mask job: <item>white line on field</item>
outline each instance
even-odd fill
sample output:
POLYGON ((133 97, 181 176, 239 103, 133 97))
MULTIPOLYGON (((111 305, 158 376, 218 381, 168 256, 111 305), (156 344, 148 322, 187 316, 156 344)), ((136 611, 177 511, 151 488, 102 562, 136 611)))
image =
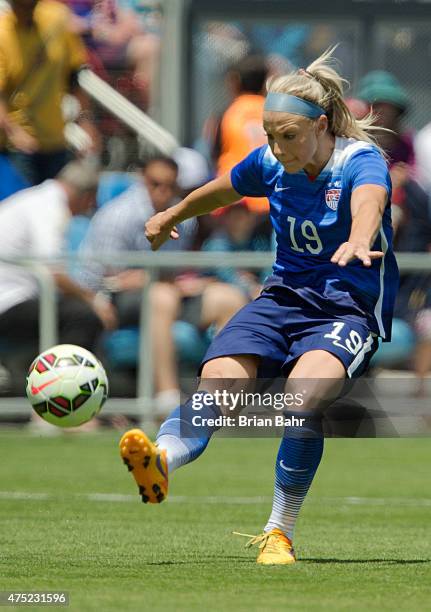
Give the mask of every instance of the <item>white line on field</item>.
MULTIPOLYGON (((0 500, 31 500, 35 501, 46 500, 56 500, 64 498, 84 499, 91 502, 114 503, 134 503, 139 500, 140 496, 114 493, 96 493, 55 495, 47 493, 38 493, 14 491, 0 491, 0 500)), ((313 496, 307 502, 313 505, 322 504, 334 506, 339 505, 384 506, 423 507, 431 507, 431 499, 427 498, 388 497, 384 498, 366 497, 321 497, 313 496)), ((168 498, 168 503, 192 504, 215 504, 238 505, 266 504, 272 502, 272 497, 268 496, 177 496, 173 495, 168 498)))
POLYGON ((0 491, 0 499, 11 500, 46 500, 54 497, 53 496, 45 493, 38 493, 20 492, 16 491, 12 492, 6 491, 0 491))

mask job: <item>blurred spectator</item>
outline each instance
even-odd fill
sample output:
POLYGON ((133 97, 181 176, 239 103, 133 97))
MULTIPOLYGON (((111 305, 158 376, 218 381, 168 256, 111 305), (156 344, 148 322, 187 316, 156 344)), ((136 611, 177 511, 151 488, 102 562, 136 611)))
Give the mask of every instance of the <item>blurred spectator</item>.
POLYGON ((105 68, 110 69, 125 68, 127 46, 132 37, 140 32, 138 20, 133 11, 124 11, 115 0, 93 0, 82 2, 74 0, 68 0, 67 3, 75 15, 72 24, 73 30, 82 36, 88 48, 96 53, 105 68))
MULTIPOLYGON (((427 202, 421 207, 410 221, 409 225, 411 236, 406 235, 406 240, 410 249, 416 237, 420 236, 420 250, 431 252, 431 123, 428 123, 417 135, 415 141, 416 166, 418 180, 427 194, 427 202)), ((422 275, 421 282, 416 288, 415 300, 416 308, 415 327, 419 341, 414 357, 415 361, 414 366, 419 378, 418 395, 425 395, 425 378, 431 369, 431 275, 422 275)))
MULTIPOLYGON (((178 166, 179 171, 177 180, 179 191, 179 197, 184 198, 190 193, 210 180, 210 172, 207 161, 203 155, 194 149, 183 147, 179 147, 172 155, 178 166)), ((215 223, 214 215, 202 215, 196 219, 197 226, 193 243, 192 248, 198 250, 202 247, 203 242, 207 239, 213 230, 215 223)))
MULTIPOLYGON (((245 202, 241 202, 223 209, 223 213, 219 218, 221 227, 215 231, 203 245, 203 251, 228 252, 255 251, 253 252, 271 251, 271 246, 269 240, 260 234, 256 234, 257 224, 257 215, 251 211, 245 202)), ((263 280, 268 271, 248 269, 226 268, 219 268, 212 273, 215 277, 224 282, 232 284, 241 289, 248 299, 253 299, 257 297, 261 290, 263 280)))
POLYGON ((347 106, 354 116, 358 119, 362 119, 369 114, 370 110, 369 104, 366 102, 353 97, 349 97, 344 100, 347 106))
POLYGON ((74 31, 82 35, 89 50, 89 63, 100 76, 114 85, 120 85, 121 93, 126 94, 126 87, 133 88, 134 99, 138 93, 140 99, 135 100, 138 106, 147 108, 151 94, 154 90, 160 54, 161 12, 155 8, 133 0, 65 0, 75 15, 72 22, 74 31))
MULTIPOLYGON (((350 99, 348 105, 357 118, 362 118, 366 113, 360 102, 366 103, 375 117, 375 125, 386 129, 376 131, 375 136, 378 143, 384 150, 388 158, 392 183, 392 213, 394 229, 397 233, 396 248, 400 248, 397 242, 401 241, 402 234, 411 221, 407 221, 411 216, 409 209, 417 211, 426 207, 426 196, 422 188, 415 180, 415 158, 412 134, 408 131, 401 132, 401 121, 409 107, 409 98, 407 92, 391 73, 380 70, 376 70, 369 73, 362 78, 359 84, 358 100, 350 99)), ((408 233, 412 236, 411 227, 408 233)))
MULTIPOLYGON (((56 179, 46 181, 40 185, 22 191, 2 202, 0 209, 0 258, 55 258, 61 256, 64 233, 71 216, 86 213, 93 205, 99 176, 93 167, 81 162, 70 162, 62 170, 56 179)), ((37 350, 39 311, 39 287, 36 279, 27 268, 4 262, 0 264, 0 336, 2 343, 6 342, 10 347, 5 358, 6 365, 14 369, 14 348, 24 349, 23 364, 27 364, 37 350)), ((53 268, 52 272, 60 293, 58 300, 59 342, 81 345, 93 351, 104 325, 111 328, 115 323, 112 305, 90 289, 84 289, 75 282, 60 268, 53 268)), ((22 376, 15 378, 21 384, 23 372, 18 373, 22 376)))
MULTIPOLYGON (((218 175, 228 172, 254 149, 265 144, 267 140, 262 124, 263 116, 264 97, 263 92, 268 73, 267 61, 261 56, 250 54, 231 67, 226 76, 226 85, 233 100, 219 119, 214 121, 212 127, 212 157, 215 163, 218 175)), ((268 211, 269 207, 267 198, 245 198, 251 209, 260 212, 268 211)))
MULTIPOLYGON (((148 279, 144 269, 125 269, 115 263, 111 266, 94 263, 92 257, 106 253, 125 251, 150 251, 151 247, 144 234, 145 222, 156 212, 160 212, 177 201, 176 194, 177 165, 171 158, 153 158, 141 168, 141 180, 97 212, 92 219, 89 230, 81 246, 81 252, 87 259, 78 276, 78 280, 83 286, 109 293, 117 312, 119 327, 139 325, 142 288, 148 279)), ((163 280, 153 284, 150 294, 152 314, 154 379, 159 413, 172 406, 173 396, 178 394, 178 383, 172 327, 175 320, 180 317, 204 329, 213 324, 220 329, 245 302, 240 292, 234 288, 218 283, 212 283, 210 279, 187 274, 176 277, 176 269, 173 273, 161 274, 163 280)), ((166 243, 161 250, 170 251, 186 250, 190 247, 196 222, 191 220, 179 225, 180 238, 166 243)))
POLYGON ((375 125, 392 131, 376 131, 377 140, 388 156, 391 165, 398 163, 404 163, 411 167, 414 167, 414 155, 413 138, 411 132, 401 131, 401 121, 409 105, 409 98, 406 90, 391 73, 381 70, 376 70, 365 75, 359 83, 358 98, 366 102, 369 106, 376 118, 375 125))
POLYGON ((427 123, 417 134, 415 138, 414 145, 416 161, 417 176, 418 180, 431 199, 431 123, 427 123))
POLYGON ((64 122, 61 106, 63 96, 70 90, 78 99, 82 109, 77 121, 91 138, 91 152, 98 149, 98 133, 91 119, 88 98, 78 86, 77 73, 86 60, 86 51, 80 38, 69 30, 70 12, 63 4, 54 0, 11 0, 11 10, 0 16, 0 149, 6 152, 23 176, 32 184, 37 184, 48 178, 54 177, 65 164, 69 157, 64 138, 64 122))
MULTIPOLYGON (((431 275, 426 273, 410 273, 401 275, 400 285, 395 308, 395 315, 409 322, 416 336, 416 344, 413 354, 413 368, 418 380, 417 396, 425 395, 425 383, 426 375, 431 371, 431 275)), ((415 181, 409 180, 404 184, 405 200, 402 207, 393 204, 392 209, 397 212, 398 223, 395 238, 396 249, 400 252, 431 252, 431 217, 430 198, 415 181)))
POLYGON ((197 151, 193 149, 185 147, 180 147, 173 152, 172 156, 178 167, 178 173, 177 182, 180 197, 183 198, 194 190, 206 183, 210 178, 210 174, 207 162, 203 155, 197 151))
MULTIPOLYGON (((384 71, 372 71, 361 80, 358 97, 368 103, 376 118, 375 124, 393 131, 389 132, 380 131, 376 132, 377 140, 388 155, 393 189, 392 201, 393 221, 395 236, 394 244, 397 251, 422 252, 431 250, 431 213, 429 205, 429 196, 415 179, 415 155, 412 136, 409 132, 401 132, 401 120, 409 105, 408 94, 393 75, 384 71)), ((413 368, 418 380, 418 395, 423 395, 425 388, 425 377, 431 368, 431 291, 429 274, 402 274, 395 309, 396 316, 405 320, 411 325, 416 335, 417 342, 413 353, 413 368)))
MULTIPOLYGON (((221 113, 228 103, 227 93, 223 85, 224 76, 229 67, 240 60, 249 53, 250 43, 237 25, 223 21, 205 20, 202 24, 201 28, 197 28, 193 36, 193 41, 195 65, 195 69, 192 73, 192 94, 195 101, 193 114, 190 118, 195 131, 201 132, 207 121, 211 113, 221 113)), ((194 145, 210 160, 210 153, 208 149, 209 136, 205 126, 202 137, 194 145)))
POLYGON ((134 83, 145 95, 149 107, 153 106, 158 85, 157 80, 159 69, 161 47, 162 25, 162 14, 160 5, 153 2, 146 3, 141 0, 118 0, 123 9, 133 13, 138 18, 140 27, 140 32, 131 39, 127 49, 127 55, 128 63, 132 66, 134 73, 134 83))

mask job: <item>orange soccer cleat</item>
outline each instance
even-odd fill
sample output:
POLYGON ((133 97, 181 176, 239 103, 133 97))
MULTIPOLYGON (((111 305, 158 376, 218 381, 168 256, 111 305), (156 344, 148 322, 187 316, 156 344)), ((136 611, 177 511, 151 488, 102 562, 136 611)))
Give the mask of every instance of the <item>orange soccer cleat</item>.
POLYGON ((164 450, 159 450, 157 446, 153 444, 144 432, 139 429, 132 429, 125 433, 122 437, 119 444, 121 456, 128 469, 132 474, 138 486, 143 503, 160 503, 167 497, 168 483, 168 475, 166 453, 164 450))

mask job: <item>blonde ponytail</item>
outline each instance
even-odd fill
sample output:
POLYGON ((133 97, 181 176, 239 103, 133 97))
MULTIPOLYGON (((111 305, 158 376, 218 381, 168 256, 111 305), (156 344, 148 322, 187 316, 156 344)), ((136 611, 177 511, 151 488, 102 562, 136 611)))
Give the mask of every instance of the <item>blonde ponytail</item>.
POLYGON ((372 143, 378 146, 370 132, 377 129, 373 124, 375 118, 371 113, 362 119, 356 119, 344 101, 343 92, 343 84, 348 82, 340 76, 332 66, 333 60, 332 56, 336 46, 328 49, 305 69, 295 71, 285 76, 269 79, 267 85, 267 92, 285 93, 305 99, 323 108, 327 114, 330 132, 336 136, 351 138, 372 143))

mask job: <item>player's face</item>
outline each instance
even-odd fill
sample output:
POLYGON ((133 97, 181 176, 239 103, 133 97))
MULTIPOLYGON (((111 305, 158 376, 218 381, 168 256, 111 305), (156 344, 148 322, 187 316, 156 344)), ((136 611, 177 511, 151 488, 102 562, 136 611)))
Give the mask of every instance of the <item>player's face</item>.
POLYGON ((327 127, 327 119, 323 116, 314 121, 299 115, 277 112, 264 112, 264 128, 272 151, 288 173, 295 173, 312 165, 318 152, 319 142, 327 127))

